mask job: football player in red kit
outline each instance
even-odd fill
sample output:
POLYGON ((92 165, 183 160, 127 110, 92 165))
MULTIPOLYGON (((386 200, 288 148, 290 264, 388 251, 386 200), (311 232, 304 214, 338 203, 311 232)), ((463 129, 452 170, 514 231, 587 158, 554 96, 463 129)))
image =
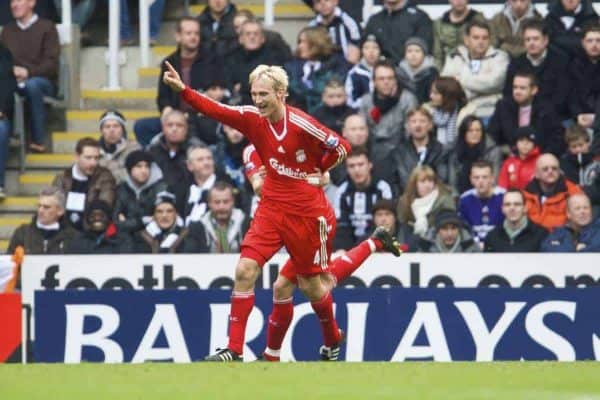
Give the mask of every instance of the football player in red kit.
MULTIPOLYGON (((300 289, 309 300, 320 322, 324 343, 321 354, 331 354, 336 359, 343 336, 334 317, 330 290, 322 281, 321 274, 327 272, 336 222, 334 212, 319 184, 323 173, 342 162, 351 148, 347 141, 300 110, 285 104, 289 79, 282 67, 259 65, 250 75, 249 79, 254 106, 231 107, 218 103, 186 86, 168 61, 163 81, 181 95, 182 100, 204 115, 230 126, 244 134, 255 147, 260 159, 265 162, 266 174, 259 206, 241 247, 241 254, 235 272, 235 280, 231 301, 228 347, 205 359, 209 361, 234 361, 242 359, 246 324, 254 303, 254 285, 261 267, 284 245, 290 256, 291 266, 300 289)), ((384 244, 380 241, 372 240, 382 248, 384 244)))
MULTIPOLYGON (((267 346, 260 358, 266 361, 280 361, 280 351, 282 343, 293 317, 293 295, 297 282, 291 260, 288 260, 281 270, 279 275, 273 286, 273 309, 268 319, 267 336, 267 346)), ((398 257, 401 253, 395 240, 383 227, 378 227, 369 239, 362 242, 342 255, 329 261, 329 273, 321 274, 323 284, 330 290, 358 269, 369 256, 379 248, 390 251, 398 257)), ((244 172, 257 196, 260 196, 264 182, 266 170, 256 151, 254 146, 250 144, 243 151, 244 172)), ((323 345, 320 349, 321 360, 336 360, 339 354, 339 347, 329 348, 323 345)), ((324 172, 318 185, 324 188, 329 182, 329 172, 324 172)))

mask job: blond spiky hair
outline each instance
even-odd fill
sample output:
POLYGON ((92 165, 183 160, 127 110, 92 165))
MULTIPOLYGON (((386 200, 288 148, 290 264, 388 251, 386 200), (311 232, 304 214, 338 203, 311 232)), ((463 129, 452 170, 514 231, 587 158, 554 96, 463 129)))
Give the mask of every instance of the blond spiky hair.
POLYGON ((249 76, 249 82, 252 87, 253 82, 260 78, 264 78, 271 82, 272 88, 276 91, 283 90, 286 94, 287 92, 289 82, 287 73, 282 67, 278 66, 270 66, 261 64, 252 71, 249 76))

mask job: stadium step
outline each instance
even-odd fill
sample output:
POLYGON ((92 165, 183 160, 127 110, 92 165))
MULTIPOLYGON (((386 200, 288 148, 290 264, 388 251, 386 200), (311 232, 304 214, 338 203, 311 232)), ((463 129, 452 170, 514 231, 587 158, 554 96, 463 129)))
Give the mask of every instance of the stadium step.
MULTIPOLYGON (((91 109, 87 110, 68 110, 66 114, 67 130, 69 132, 99 132, 99 121, 100 117, 105 111, 105 109, 91 109)), ((126 120, 126 126, 129 133, 133 134, 133 125, 136 119, 154 117, 159 117, 159 113, 156 109, 156 105, 153 105, 153 107, 143 110, 120 109, 119 111, 123 114, 126 120)))
POLYGON ((48 173, 44 173, 37 171, 32 172, 28 172, 19 175, 18 179, 19 195, 26 196, 37 196, 42 188, 51 184, 56 174, 57 173, 51 173, 48 170, 48 173))
POLYGON ((82 91, 82 96, 83 108, 90 109, 98 108, 103 109, 135 109, 146 110, 156 108, 156 89, 135 89, 114 91, 86 89, 82 91))
POLYGON ((0 252, 4 254, 5 254, 7 249, 9 245, 9 240, 2 239, 4 240, 0 240, 0 252))
POLYGON ((67 154, 65 153, 32 154, 26 155, 26 168, 29 169, 33 168, 38 169, 63 169, 71 166, 74 161, 74 156, 72 152, 67 154))
POLYGON ((150 89, 157 90, 158 84, 158 80, 160 73, 160 67, 150 67, 146 68, 138 68, 138 84, 140 88, 150 89))
MULTIPOLYGON (((313 12, 309 7, 302 3, 292 3, 278 2, 274 8, 274 13, 275 19, 306 18, 313 18, 314 14, 313 12)), ((237 9, 247 9, 253 12, 259 18, 264 18, 265 10, 264 3, 242 3, 236 2, 237 9)), ((189 8, 191 15, 199 15, 207 5, 194 5, 189 8)))
POLYGON ((100 139, 100 134, 97 130, 96 132, 53 132, 52 135, 53 151, 56 153, 66 153, 70 154, 74 153, 77 141, 86 137, 91 137, 96 139, 100 139))
POLYGON ((0 201, 0 213, 4 214, 15 213, 32 213, 36 211, 38 198, 33 196, 7 196, 4 200, 0 201))
POLYGON ((28 223, 31 221, 32 215, 30 214, 22 214, 6 215, 7 214, 0 216, 0 240, 8 240, 12 235, 15 229, 22 224, 28 223))

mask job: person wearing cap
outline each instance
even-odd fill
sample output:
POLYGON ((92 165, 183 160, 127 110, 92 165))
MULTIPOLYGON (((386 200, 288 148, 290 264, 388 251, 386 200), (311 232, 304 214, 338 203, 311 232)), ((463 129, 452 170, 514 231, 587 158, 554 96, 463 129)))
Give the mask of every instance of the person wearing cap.
POLYGON ((118 183, 124 180, 127 176, 127 172, 125 166, 125 160, 130 153, 141 148, 138 143, 127 139, 126 122, 125 117, 118 110, 109 110, 102 114, 99 122, 101 137, 99 141, 101 157, 99 161, 99 165, 110 170, 118 183))
POLYGON ((163 253, 204 253, 208 251, 206 243, 203 225, 199 223, 195 223, 186 228, 182 219, 177 213, 176 208, 176 200, 175 195, 167 191, 162 191, 157 193, 154 202, 152 212, 152 216, 150 220, 143 229, 134 234, 134 249, 136 253, 150 253, 154 254, 163 253))
POLYGON ((75 162, 72 166, 57 174, 51 185, 61 189, 66 195, 66 215, 72 226, 79 230, 83 229, 83 217, 84 211, 93 200, 102 200, 112 207, 115 199, 116 183, 113 175, 109 170, 99 165, 100 153, 100 143, 95 139, 87 137, 79 140, 75 148, 75 162))
POLYGON ((515 58, 525 53, 522 34, 522 26, 525 21, 532 19, 541 20, 541 15, 535 8, 531 0, 508 0, 503 9, 494 15, 490 21, 490 25, 492 28, 492 32, 494 39, 494 46, 507 52, 511 58, 515 58))
MULTIPOLYGON (((413 252, 417 250, 418 236, 414 235, 413 230, 409 225, 401 223, 398 219, 396 213, 396 206, 394 200, 386 199, 380 199, 372 206, 373 226, 385 228, 390 234, 396 238, 399 248, 404 252, 413 252)), ((364 235, 359 242, 366 240, 372 236, 371 232, 364 235)))
POLYGON ((346 77, 345 86, 347 97, 347 104, 351 107, 357 109, 361 107, 361 96, 373 92, 373 68, 381 58, 381 47, 377 41, 375 35, 369 33, 363 40, 360 46, 361 56, 360 61, 353 66, 349 71, 346 77))
POLYGON ((529 126, 517 128, 511 149, 513 153, 503 163, 499 173, 497 182, 499 186, 505 189, 524 189, 535 175, 535 167, 537 160, 541 153, 539 146, 537 146, 537 136, 534 129, 529 126))
POLYGON ((497 100, 501 98, 507 68, 509 61, 509 55, 502 50, 494 48, 491 44, 491 30, 487 22, 474 19, 465 26, 464 45, 460 45, 448 54, 441 75, 454 77, 459 81, 465 92, 468 101, 475 106, 475 115, 486 120, 492 115, 497 100))
POLYGON ((365 30, 365 35, 374 34, 381 45, 383 55, 397 65, 401 61, 404 56, 404 46, 407 39, 413 36, 417 36, 424 40, 430 50, 433 45, 433 40, 432 21, 425 11, 418 8, 414 0, 383 0, 383 10, 371 16, 368 20, 365 30))
POLYGON ((440 70, 442 69, 447 55, 457 47, 462 44, 462 38, 464 34, 464 29, 467 23, 475 19, 486 20, 482 13, 469 7, 468 0, 449 0, 450 10, 446 11, 442 16, 433 21, 433 39, 434 41, 432 53, 436 64, 440 70))
POLYGON ((549 230, 565 224, 567 221, 567 201, 570 196, 583 193, 578 185, 568 180, 560 170, 559 161, 554 155, 548 153, 540 155, 536 163, 535 177, 525 188, 524 193, 528 212, 528 216, 533 222, 538 224, 549 230))
POLYGON ((425 235, 420 237, 418 244, 418 251, 428 253, 475 253, 481 251, 479 246, 468 231, 464 226, 462 221, 455 210, 443 209, 436 214, 434 228, 429 230, 425 235))
POLYGON ((71 242, 66 252, 68 254, 123 254, 132 253, 133 248, 131 238, 127 233, 121 232, 111 220, 112 208, 106 201, 95 199, 87 205, 84 213, 83 224, 84 229, 75 236, 71 242))
POLYGON ((533 127, 538 136, 537 143, 543 152, 550 152, 559 157, 564 151, 565 147, 563 138, 564 134, 564 128, 553 106, 548 100, 537 95, 538 88, 535 76, 528 72, 517 72, 513 79, 512 97, 504 97, 496 103, 495 109, 489 123, 488 131, 497 144, 504 145, 513 143, 516 130, 520 127, 529 126, 533 127))
POLYGON ((525 197, 522 191, 518 189, 508 189, 503 196, 502 205, 502 212, 504 216, 504 222, 497 226, 485 236, 484 247, 484 252, 497 252, 501 253, 508 252, 539 252, 541 244, 548 234, 547 230, 539 225, 531 221, 527 216, 527 207, 525 203, 525 197))
POLYGON ((339 6, 339 0, 313 0, 313 9, 317 15, 315 18, 308 22, 308 26, 322 26, 327 29, 334 45, 340 48, 346 60, 352 64, 356 64, 360 58, 359 44, 361 39, 361 29, 359 24, 346 12, 339 6))
POLYGON ((405 57, 398 65, 397 69, 398 79, 400 84, 415 94, 419 103, 421 104, 429 100, 429 95, 433 81, 438 77, 439 73, 425 41, 418 37, 410 37, 405 44, 405 57))
POLYGON ((117 187, 113 219, 120 230, 132 234, 142 229, 151 218, 154 207, 155 198, 158 193, 167 190, 167 184, 162 178, 162 172, 149 153, 141 150, 135 150, 128 155, 125 161, 125 167, 127 172, 127 176, 117 187))

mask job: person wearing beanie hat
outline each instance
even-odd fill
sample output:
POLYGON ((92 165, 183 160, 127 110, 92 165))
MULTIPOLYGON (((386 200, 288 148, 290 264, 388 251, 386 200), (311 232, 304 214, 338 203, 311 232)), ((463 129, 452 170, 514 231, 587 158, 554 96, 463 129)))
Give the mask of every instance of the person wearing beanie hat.
POLYGON ((531 126, 517 128, 515 133, 513 145, 513 154, 508 158, 503 163, 498 176, 498 186, 507 189, 518 189, 523 190, 533 178, 535 174, 535 167, 537 160, 541 153, 540 148, 536 145, 537 141, 537 136, 535 131, 531 126))
POLYGON ((421 237, 418 245, 420 251, 430 253, 468 253, 481 252, 480 248, 464 225, 456 211, 449 209, 440 209, 435 217, 435 227, 429 230, 426 235, 421 237))
POLYGON ((127 172, 127 177, 117 186, 115 207, 113 218, 118 228, 123 231, 132 234, 144 228, 144 225, 151 219, 157 194, 167 189, 167 185, 163 178, 160 168, 153 162, 153 158, 148 152, 140 150, 135 150, 128 155, 125 161, 125 165, 127 172))
POLYGON ((531 127, 537 135, 536 143, 543 152, 550 152, 558 156, 563 154, 566 146, 563 138, 565 130, 558 115, 549 99, 538 96, 538 86, 536 76, 529 72, 518 72, 514 76, 512 84, 512 96, 506 96, 497 102, 494 112, 489 123, 489 133, 498 145, 512 145, 517 140, 515 136, 519 128, 526 127, 531 127))
POLYGON ((100 140, 101 152, 100 165, 110 170, 117 182, 123 181, 127 175, 124 163, 128 154, 135 150, 140 149, 140 145, 135 142, 127 141, 126 121, 124 116, 118 110, 108 110, 102 114, 99 121, 99 125, 101 136, 100 140))
MULTIPOLYGON (((373 225, 378 227, 381 226, 387 230, 391 235, 395 237, 399 247, 402 252, 412 252, 417 250, 417 241, 418 237, 413 234, 413 230, 409 225, 401 223, 398 219, 396 213, 396 205, 394 201, 389 199, 380 199, 372 206, 373 225)), ((361 241, 368 239, 371 235, 370 233, 361 238, 361 241)))
POLYGON ((207 252, 208 250, 202 225, 200 224, 189 229, 184 226, 184 222, 181 217, 177 214, 176 207, 176 199, 175 195, 167 191, 162 191, 156 194, 151 220, 146 224, 145 228, 141 230, 134 235, 134 248, 136 253, 175 253, 192 252, 196 253, 207 252))
POLYGON ((117 227, 112 221, 112 207, 104 200, 97 199, 90 202, 87 206, 84 213, 84 230, 76 235, 65 252, 69 254, 123 254, 132 252, 132 243, 129 235, 119 231, 117 227))
POLYGON ((361 107, 361 96, 373 92, 373 69, 377 62, 381 60, 381 47, 375 35, 369 34, 363 40, 360 47, 361 55, 360 61, 351 68, 346 77, 345 88, 347 96, 347 104, 351 107, 357 109, 361 107))
POLYGON ((428 54, 429 50, 425 41, 419 37, 414 36, 407 39, 405 46, 405 56, 398 66, 397 71, 399 82, 406 88, 415 94, 420 104, 428 101, 432 83, 438 77, 439 73, 432 56, 428 54))

